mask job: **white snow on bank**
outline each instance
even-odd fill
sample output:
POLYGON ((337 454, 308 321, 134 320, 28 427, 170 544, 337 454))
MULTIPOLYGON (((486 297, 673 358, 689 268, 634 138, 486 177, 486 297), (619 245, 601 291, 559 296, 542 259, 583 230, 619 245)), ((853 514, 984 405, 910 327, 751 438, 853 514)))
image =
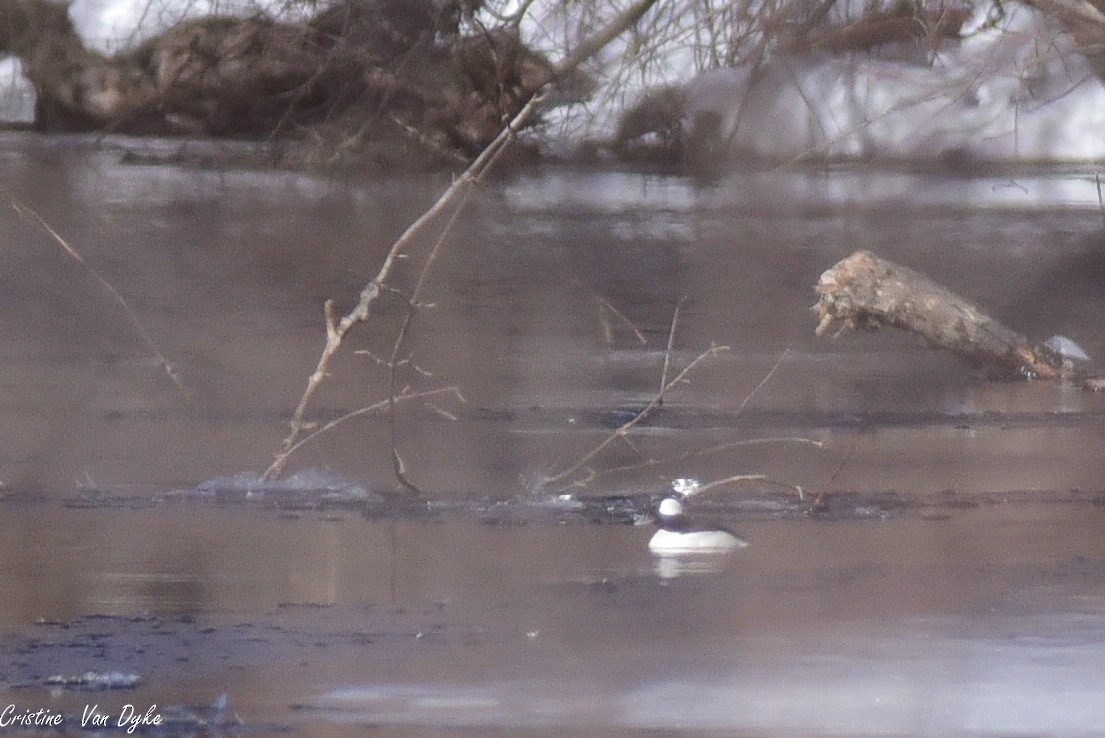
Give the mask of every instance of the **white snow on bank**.
POLYGON ((751 80, 747 70, 716 70, 697 77, 688 85, 687 120, 692 136, 701 135, 702 122, 713 115, 722 121, 721 136, 736 152, 785 161, 808 153, 827 158, 970 162, 1055 161, 1091 161, 1105 158, 1105 89, 1067 38, 1040 14, 1015 5, 1001 28, 977 33, 957 47, 940 51, 931 67, 905 61, 815 54, 776 61, 751 80))
POLYGON ((30 84, 23 75, 21 62, 18 58, 11 57, 0 60, 0 119, 15 122, 31 122, 34 116, 35 94, 30 84))
POLYGON ((264 12, 268 6, 277 4, 257 0, 73 0, 69 14, 78 32, 89 47, 108 53, 124 49, 161 32, 183 19, 214 14, 241 16, 264 12))

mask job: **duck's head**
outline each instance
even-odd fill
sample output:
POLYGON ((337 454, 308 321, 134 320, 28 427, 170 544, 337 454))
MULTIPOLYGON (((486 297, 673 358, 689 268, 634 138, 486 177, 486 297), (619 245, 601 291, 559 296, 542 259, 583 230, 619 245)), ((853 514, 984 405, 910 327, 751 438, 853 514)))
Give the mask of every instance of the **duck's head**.
POLYGON ((684 514, 684 509, 682 504, 676 497, 668 497, 661 502, 657 510, 659 518, 663 521, 675 520, 681 518, 684 514))

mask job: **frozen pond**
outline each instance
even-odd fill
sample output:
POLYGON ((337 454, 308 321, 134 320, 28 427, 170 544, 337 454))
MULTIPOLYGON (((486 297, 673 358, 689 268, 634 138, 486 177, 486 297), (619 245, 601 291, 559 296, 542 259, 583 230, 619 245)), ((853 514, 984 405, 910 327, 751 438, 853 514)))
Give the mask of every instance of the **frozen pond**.
MULTIPOLYGON (((311 736, 374 735, 1087 735, 1105 723, 1103 492, 1105 397, 1062 385, 996 383, 896 332, 814 338, 813 286, 824 269, 861 247, 925 272, 1035 339, 1063 333, 1099 360, 1105 355, 1103 219, 1093 170, 991 172, 970 178, 930 172, 816 169, 736 174, 712 183, 661 174, 549 168, 486 183, 457 222, 427 282, 398 379, 415 390, 441 393, 400 407, 393 427, 379 413, 357 417, 292 456, 290 482, 259 490, 248 482, 270 461, 323 343, 322 302, 349 307, 393 240, 448 183, 438 178, 338 181, 298 174, 190 169, 144 162, 178 144, 126 156, 122 143, 8 136, 0 149, 0 183, 21 205, 32 208, 84 258, 83 265, 5 200, 0 216, 6 238, 0 282, 3 447, 0 451, 0 572, 0 707, 53 711, 75 732, 87 704, 115 718, 125 704, 166 710, 161 734, 231 731, 311 736), (676 477, 708 483, 742 475, 765 478, 719 486, 692 504, 738 531, 751 546, 724 556, 658 558, 649 553, 647 513, 676 477), (729 349, 701 362, 633 432, 554 484, 538 484, 572 466, 656 396, 678 305, 669 379, 713 345, 729 349), (115 286, 184 387, 171 383, 130 319, 86 267, 115 286), (396 501, 390 453, 394 442, 424 498, 396 501)), ((404 302, 392 293, 369 324, 356 329, 310 414, 321 422, 387 398, 386 360, 404 302)), ((409 290, 418 274, 403 264, 395 287, 409 290)))

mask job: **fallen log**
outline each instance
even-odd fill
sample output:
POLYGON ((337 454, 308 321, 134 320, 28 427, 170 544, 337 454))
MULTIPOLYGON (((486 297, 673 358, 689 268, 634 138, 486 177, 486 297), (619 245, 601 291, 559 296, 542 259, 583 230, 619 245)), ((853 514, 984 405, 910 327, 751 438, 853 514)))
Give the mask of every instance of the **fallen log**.
POLYGON ((837 320, 844 322, 837 336, 845 330, 890 325, 915 333, 934 346, 952 351, 995 376, 1026 379, 1061 379, 1070 366, 1061 354, 1045 345, 1036 344, 987 315, 980 309, 920 273, 861 250, 838 262, 822 274, 816 288, 819 299, 813 308, 820 321, 815 333, 820 336, 837 320))

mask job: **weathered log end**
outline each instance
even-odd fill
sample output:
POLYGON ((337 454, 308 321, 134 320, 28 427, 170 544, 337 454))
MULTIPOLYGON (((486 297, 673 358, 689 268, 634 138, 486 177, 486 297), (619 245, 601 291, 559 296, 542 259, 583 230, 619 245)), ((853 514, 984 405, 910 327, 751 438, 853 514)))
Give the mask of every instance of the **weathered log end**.
POLYGON ((996 376, 1027 379, 1059 379, 1064 373, 1064 358, 1047 346, 1034 344, 986 314, 982 310, 917 272, 881 258, 868 251, 858 251, 823 272, 816 287, 818 302, 813 308, 819 319, 816 334, 821 335, 836 321, 843 323, 836 336, 849 329, 868 328, 889 325, 915 333, 931 345, 954 352, 996 376))

